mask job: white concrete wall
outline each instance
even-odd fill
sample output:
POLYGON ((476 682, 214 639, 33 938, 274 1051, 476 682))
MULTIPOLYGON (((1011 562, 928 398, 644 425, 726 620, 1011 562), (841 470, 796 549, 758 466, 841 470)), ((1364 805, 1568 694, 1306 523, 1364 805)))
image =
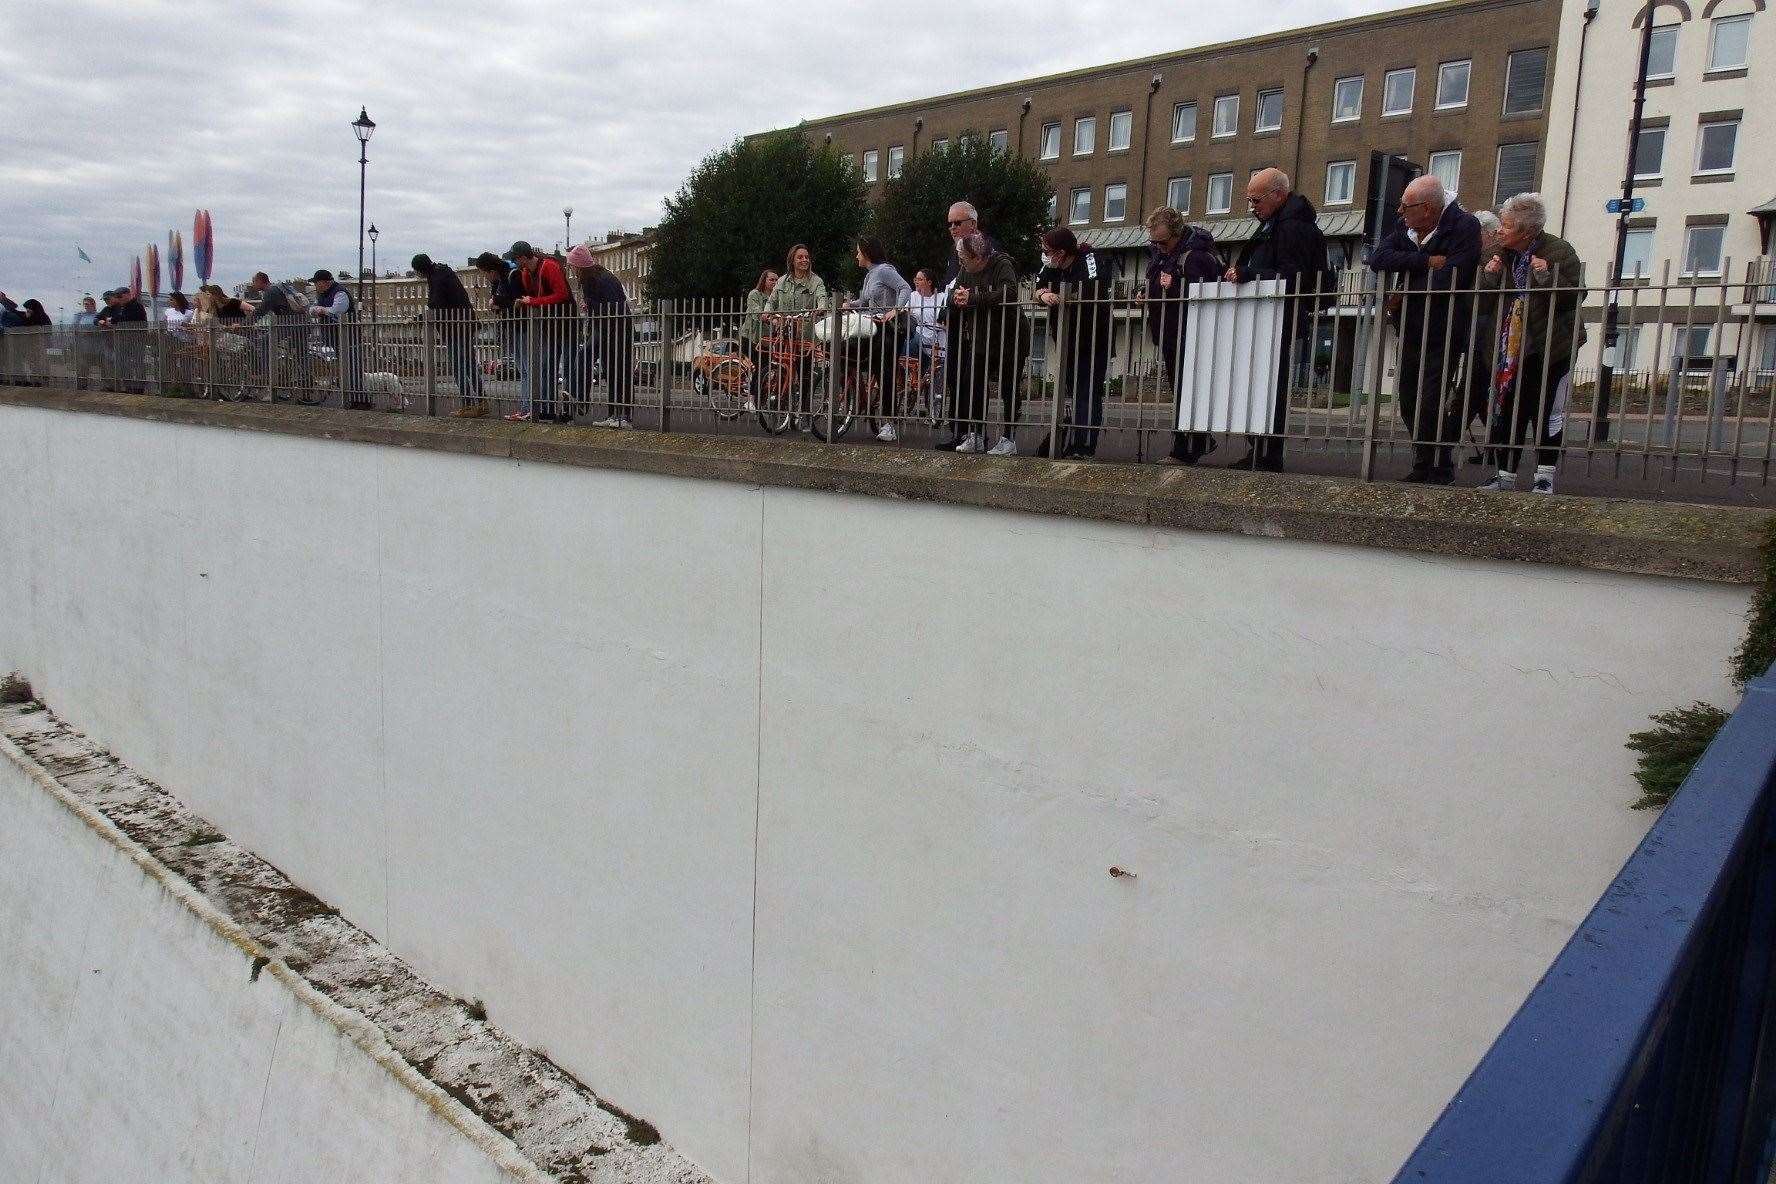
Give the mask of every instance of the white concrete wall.
POLYGON ((97 1184, 111 1181, 384 1184, 496 1184, 517 1179, 269 970, 253 977, 249 956, 4 756, 0 758, 0 936, 0 999, 0 1179, 21 1184, 97 1184))
POLYGON ((1384 1179, 1402 1160, 1642 834, 1623 739, 1652 712, 1699 697, 1730 702, 1723 671, 1746 601, 1734 588, 528 464, 0 407, 0 470, 11 474, 0 560, 0 668, 23 668, 58 710, 360 922, 449 991, 486 998, 494 1021, 549 1053, 722 1179, 740 1181, 1384 1179))

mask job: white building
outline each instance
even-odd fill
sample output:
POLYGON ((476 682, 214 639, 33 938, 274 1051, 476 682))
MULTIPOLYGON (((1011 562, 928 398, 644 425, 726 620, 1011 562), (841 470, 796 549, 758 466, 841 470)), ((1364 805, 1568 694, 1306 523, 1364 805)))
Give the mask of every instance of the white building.
MULTIPOLYGON (((1635 149, 1636 193, 1646 208, 1630 220, 1622 275, 1638 289, 1624 362, 1632 368, 1667 367, 1678 357, 1692 370, 1714 358, 1746 360, 1757 374, 1776 370, 1776 309, 1763 289, 1747 289, 1747 279, 1767 280, 1772 220, 1776 215, 1776 154, 1761 140, 1773 127, 1754 99, 1759 87, 1776 84, 1776 13, 1765 13, 1766 0, 1652 0, 1653 34, 1643 128, 1635 149)), ((1543 187, 1550 209, 1550 228, 1577 248, 1592 286, 1602 285, 1615 257, 1617 220, 1605 203, 1621 195, 1646 0, 1569 0, 1562 15, 1543 187)), ((1594 366, 1599 342, 1594 335, 1583 363, 1594 366)))

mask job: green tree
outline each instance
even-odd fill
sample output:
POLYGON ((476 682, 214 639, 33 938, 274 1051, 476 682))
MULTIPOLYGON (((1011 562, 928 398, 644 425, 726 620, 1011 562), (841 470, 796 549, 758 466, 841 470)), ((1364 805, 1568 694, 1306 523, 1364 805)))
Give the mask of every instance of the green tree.
POLYGON ((1040 262, 1039 236, 1049 223, 1048 208, 1053 191, 1047 177, 1033 161, 1012 153, 995 151, 979 132, 966 132, 941 150, 922 152, 908 160, 900 177, 886 182, 872 224, 892 261, 910 278, 916 268, 932 268, 941 276, 951 248, 946 222, 947 209, 956 201, 969 201, 980 214, 980 225, 1017 263, 1020 273, 1035 272, 1040 262))
POLYGON ((853 246, 869 215, 861 178, 828 144, 815 148, 799 128, 739 141, 705 158, 666 205, 666 213, 658 229, 647 290, 650 297, 679 299, 744 296, 764 268, 782 269, 788 249, 797 242, 809 245, 817 271, 830 285, 854 286, 857 273, 853 259, 853 246))

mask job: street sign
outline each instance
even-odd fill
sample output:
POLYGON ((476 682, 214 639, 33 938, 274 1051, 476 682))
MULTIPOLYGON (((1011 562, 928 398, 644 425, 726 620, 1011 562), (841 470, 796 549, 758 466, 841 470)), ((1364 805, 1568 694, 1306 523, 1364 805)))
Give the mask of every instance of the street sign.
MULTIPOLYGON (((1620 214, 1624 212, 1625 204, 1622 198, 1611 198, 1606 201, 1606 211, 1611 214, 1620 214)), ((1645 199, 1640 197, 1634 197, 1626 206, 1627 211, 1631 213, 1639 213, 1645 209, 1645 199)))

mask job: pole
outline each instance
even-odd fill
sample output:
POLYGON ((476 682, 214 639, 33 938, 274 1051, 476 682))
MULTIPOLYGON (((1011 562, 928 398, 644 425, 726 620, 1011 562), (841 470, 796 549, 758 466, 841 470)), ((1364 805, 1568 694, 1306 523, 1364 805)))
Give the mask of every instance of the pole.
POLYGON ((1649 60, 1656 7, 1648 6, 1643 23, 1632 118, 1630 122, 1620 210, 1618 214, 1614 264, 1609 282, 1617 286, 1605 288, 1604 361, 1599 369, 1597 422, 1594 431, 1594 440, 1607 443, 1610 435, 1609 416, 1613 385, 1615 353, 1619 339, 1619 296, 1635 183, 1636 155, 1643 122, 1649 60))
POLYGON ((367 161, 367 141, 360 138, 360 199, 357 262, 357 303, 360 308, 364 305, 363 269, 364 259, 365 218, 367 161))

